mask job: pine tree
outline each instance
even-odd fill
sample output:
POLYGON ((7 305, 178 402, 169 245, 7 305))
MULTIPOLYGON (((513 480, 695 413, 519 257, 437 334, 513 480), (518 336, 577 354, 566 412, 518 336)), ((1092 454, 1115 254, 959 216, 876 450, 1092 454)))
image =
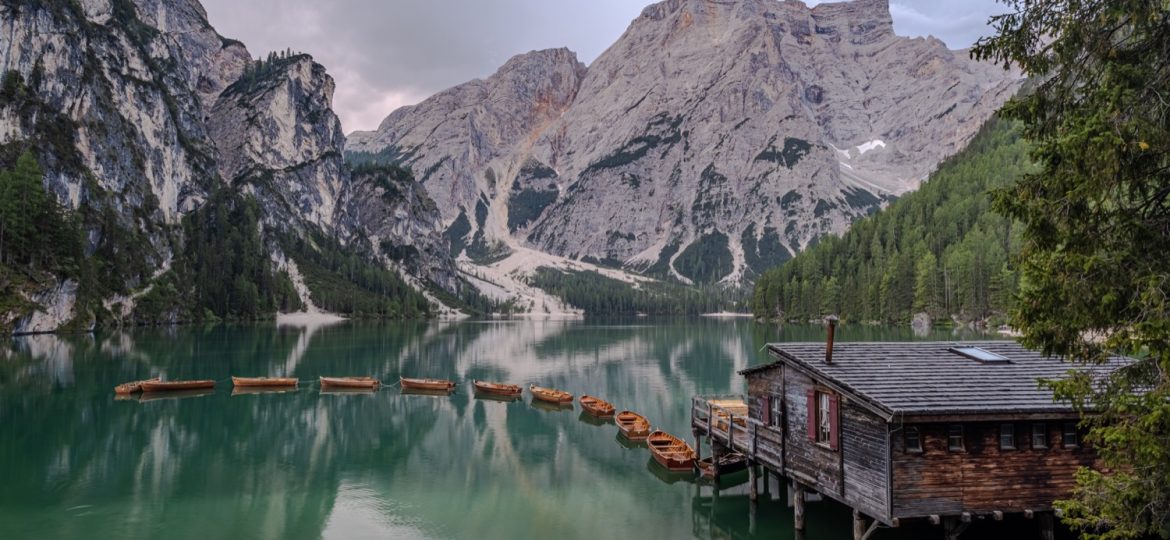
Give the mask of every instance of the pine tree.
POLYGON ((974 51, 978 57, 1016 66, 1039 81, 1033 91, 1008 103, 1003 113, 1024 123, 1026 136, 1035 142, 1041 170, 996 193, 995 208, 1023 223, 1022 278, 1012 322, 1024 335, 1024 343, 1075 362, 1098 363, 1115 351, 1137 355, 1136 364, 1099 381, 1085 374, 1050 383, 1059 397, 1070 400, 1087 415, 1084 421, 1104 467, 1081 470, 1073 497, 1056 505, 1064 511, 1065 521, 1089 538, 1116 539, 1149 536, 1170 537, 1170 305, 1167 282, 1170 275, 1170 88, 1170 8, 1165 0, 1007 0, 1012 12, 992 20, 998 35, 981 41, 974 51))

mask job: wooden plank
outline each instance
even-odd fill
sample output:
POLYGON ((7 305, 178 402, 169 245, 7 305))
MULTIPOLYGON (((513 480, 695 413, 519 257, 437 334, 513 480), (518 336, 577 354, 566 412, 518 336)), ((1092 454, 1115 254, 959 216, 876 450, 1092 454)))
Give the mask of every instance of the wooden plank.
MULTIPOLYGON (((947 424, 919 424, 924 450, 922 454, 906 453, 901 439, 896 437, 892 451, 894 483, 893 515, 897 517, 917 517, 932 514, 954 515, 964 512, 993 516, 999 513, 1025 513, 1036 508, 1050 508, 1053 501, 1068 496, 1075 485, 1075 473, 1081 466, 1092 466, 1097 462, 1093 452, 1085 447, 1066 449, 1053 444, 1050 448, 1028 448, 1030 441, 1023 440, 1022 434, 1031 435, 1030 425, 1023 423, 1016 426, 1016 449, 999 449, 999 422, 965 423, 965 451, 959 452, 949 451, 947 443, 947 424)), ((1059 422, 1046 422, 1049 442, 1054 441, 1059 422)))

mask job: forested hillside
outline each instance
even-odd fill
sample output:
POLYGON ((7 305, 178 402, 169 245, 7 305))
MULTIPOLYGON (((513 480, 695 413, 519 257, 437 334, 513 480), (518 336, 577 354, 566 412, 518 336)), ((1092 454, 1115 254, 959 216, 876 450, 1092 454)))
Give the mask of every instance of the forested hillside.
POLYGON ((693 287, 672 282, 643 283, 639 287, 590 271, 565 271, 544 267, 537 269, 530 283, 563 299, 571 305, 581 309, 589 316, 628 315, 640 314, 649 315, 693 315, 736 309, 739 289, 716 286, 693 287))
POLYGON ((1017 250, 1018 240, 1010 220, 992 212, 989 190, 1009 184, 1032 167, 1027 147, 1014 123, 993 118, 987 122, 966 149, 943 162, 927 183, 879 212, 855 223, 845 235, 827 237, 786 263, 765 273, 757 283, 751 303, 757 317, 790 320, 805 320, 833 314, 855 321, 907 322, 917 313, 926 313, 935 319, 955 316, 964 321, 997 318, 1007 310, 1019 278, 1010 258, 1017 250))

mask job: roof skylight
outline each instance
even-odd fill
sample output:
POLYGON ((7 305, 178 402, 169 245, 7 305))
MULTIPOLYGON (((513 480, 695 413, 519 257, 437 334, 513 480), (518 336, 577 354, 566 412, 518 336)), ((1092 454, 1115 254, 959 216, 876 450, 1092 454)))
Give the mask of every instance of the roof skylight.
POLYGON ((1012 363, 1009 359, 1005 357, 978 347, 968 346, 952 347, 949 351, 979 362, 989 364, 995 364, 1012 363))

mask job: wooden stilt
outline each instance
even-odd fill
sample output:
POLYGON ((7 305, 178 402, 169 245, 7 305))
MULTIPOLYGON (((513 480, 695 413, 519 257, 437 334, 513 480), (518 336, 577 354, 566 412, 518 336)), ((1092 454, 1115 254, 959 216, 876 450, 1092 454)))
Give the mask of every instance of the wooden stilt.
POLYGON ((754 502, 756 501, 758 496, 757 481, 758 480, 757 476, 756 465, 749 462, 748 466, 749 478, 749 499, 754 502))
POLYGON ((696 460, 700 460, 702 457, 702 450, 701 437, 698 431, 694 431, 695 442, 696 460))
POLYGON ((962 533, 966 530, 970 523, 954 517, 946 517, 942 519, 945 540, 958 540, 962 533))
POLYGON ((749 502, 749 534, 754 536, 756 533, 756 525, 757 521, 756 517, 757 511, 757 503, 753 500, 749 502))
POLYGON ((770 473, 768 467, 761 467, 762 471, 763 491, 766 496, 770 499, 771 492, 770 491, 770 473))
POLYGON ((1037 513, 1036 516, 1040 530, 1040 536, 1041 540, 1054 540, 1054 517, 1052 513, 1048 512, 1044 512, 1040 513, 1037 513))
POLYGON ((879 527, 879 522, 876 520, 870 520, 857 509, 853 509, 853 536, 854 540, 867 540, 876 532, 879 527))
POLYGON ((804 492, 803 487, 796 483, 793 490, 794 522, 796 532, 797 531, 805 531, 805 517, 804 513, 805 507, 804 492))

